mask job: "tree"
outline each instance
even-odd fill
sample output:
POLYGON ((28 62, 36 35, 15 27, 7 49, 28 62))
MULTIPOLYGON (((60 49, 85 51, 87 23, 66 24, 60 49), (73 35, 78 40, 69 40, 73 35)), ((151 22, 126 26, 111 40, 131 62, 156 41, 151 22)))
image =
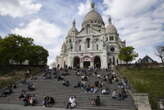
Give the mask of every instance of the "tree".
POLYGON ((138 55, 138 54, 134 52, 134 48, 132 46, 128 46, 128 47, 121 48, 119 55, 118 54, 119 59, 125 61, 127 63, 134 60, 138 55))
POLYGON ((21 64, 25 61, 28 60, 30 62, 34 62, 31 60, 35 60, 30 57, 32 57, 36 55, 37 55, 38 58, 37 63, 35 61, 35 64, 40 64, 39 62, 44 61, 44 64, 46 64, 48 55, 48 51, 42 47, 34 44, 32 38, 26 38, 19 35, 11 34, 5 37, 5 38, 0 40, 0 64, 10 64, 10 62, 11 60, 17 63, 17 64, 21 64), (35 49, 35 48, 39 48, 36 50, 35 49), (38 52, 39 50, 40 52, 40 53, 38 52), (39 57, 41 59, 38 59, 39 57), (35 51, 33 51, 34 49, 35 51))
POLYGON ((156 54, 155 52, 156 56, 158 56, 160 58, 162 63, 164 63, 164 46, 157 46, 156 49, 156 54))
POLYGON ((35 46, 31 46, 30 49, 29 61, 31 61, 29 63, 33 65, 45 65, 47 63, 48 51, 43 48, 43 47, 36 45, 35 46))

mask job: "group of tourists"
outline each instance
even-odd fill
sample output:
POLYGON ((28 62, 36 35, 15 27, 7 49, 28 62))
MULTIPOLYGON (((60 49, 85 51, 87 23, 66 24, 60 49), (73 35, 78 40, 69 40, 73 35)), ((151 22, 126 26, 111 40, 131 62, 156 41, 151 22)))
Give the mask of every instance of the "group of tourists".
MULTIPOLYGON (((119 77, 118 73, 112 70, 106 70, 105 74, 98 73, 97 71, 90 70, 86 70, 74 69, 75 75, 80 78, 76 85, 71 85, 70 82, 72 82, 68 80, 64 77, 70 74, 69 71, 69 69, 63 70, 65 69, 61 69, 57 71, 56 70, 52 72, 54 76, 55 79, 57 79, 57 81, 62 81, 62 85, 66 87, 72 86, 75 88, 79 88, 83 90, 87 93, 99 94, 99 90, 102 95, 111 95, 114 100, 123 100, 128 97, 126 89, 128 88, 128 82, 126 78, 123 78, 123 79, 119 77), (105 85, 110 85, 113 84, 117 84, 117 88, 110 88, 107 86, 105 85), (95 83, 90 83, 91 77, 95 77, 97 80, 93 82, 95 83)), ((70 97, 67 104, 66 108, 73 108, 77 106, 77 103, 76 96, 70 96, 70 97)), ((96 105, 97 106, 101 105, 100 96, 98 95, 97 97, 91 100, 90 99, 90 104, 96 105)))
POLYGON ((34 94, 27 94, 25 90, 22 90, 20 96, 18 98, 22 103, 23 101, 23 105, 26 106, 30 105, 33 106, 37 104, 37 102, 36 95, 34 94))
POLYGON ((9 84, 6 88, 3 88, 0 92, 0 97, 6 97, 11 94, 13 93, 13 89, 16 89, 17 87, 15 83, 11 83, 13 84, 9 84))
MULTIPOLYGON (((100 94, 103 95, 111 95, 113 100, 123 100, 128 97, 126 89, 129 88, 128 84, 128 80, 125 78, 120 78, 118 74, 115 71, 111 70, 102 70, 105 71, 102 75, 101 71, 88 70, 72 69, 59 69, 61 70, 54 68, 56 69, 51 70, 49 69, 45 70, 42 76, 43 81, 44 80, 55 79, 58 81, 61 81, 61 84, 66 87, 68 87, 72 86, 76 89, 77 88, 79 88, 86 93, 90 93, 95 94, 95 98, 89 100, 89 103, 96 106, 100 106, 102 104, 100 94), (69 80, 64 76, 70 75, 72 71, 77 77, 78 81, 75 85, 71 85, 71 80, 69 80), (113 88, 109 87, 113 84, 117 85, 117 88, 113 88), (94 76, 95 81, 91 81, 94 76)), ((23 104, 25 106, 31 105, 32 106, 36 105, 38 102, 37 98, 35 94, 28 93, 28 91, 35 91, 36 89, 35 84, 30 80, 36 80, 38 79, 32 76, 32 78, 29 77, 31 72, 27 71, 25 77, 25 86, 27 86, 27 90, 22 90, 19 97, 18 98, 23 104)), ((54 97, 50 96, 47 96, 43 97, 42 105, 45 107, 50 107, 54 105, 56 101, 55 101, 54 97)), ((77 103, 78 101, 76 97, 77 96, 70 96, 66 105, 66 108, 73 108, 77 107, 77 103)), ((4 93, 5 95, 10 94, 12 93, 12 89, 18 87, 14 84, 11 85, 7 87, 4 93)))

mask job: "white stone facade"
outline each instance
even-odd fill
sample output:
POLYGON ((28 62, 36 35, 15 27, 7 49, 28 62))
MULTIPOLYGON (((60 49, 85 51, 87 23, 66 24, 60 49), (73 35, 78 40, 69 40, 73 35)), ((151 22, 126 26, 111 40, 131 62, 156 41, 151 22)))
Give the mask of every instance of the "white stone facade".
POLYGON ((82 24, 82 27, 80 31, 77 30, 75 25, 76 25, 74 20, 72 27, 69 31, 62 46, 60 56, 57 56, 56 61, 57 65, 60 67, 65 67, 63 66, 71 67, 90 68, 88 67, 95 68, 107 68, 111 65, 113 65, 122 64, 123 62, 118 59, 118 55, 120 50, 120 48, 125 47, 125 41, 121 41, 115 27, 111 22, 111 19, 109 19, 109 23, 106 28, 103 20, 101 16, 96 10, 93 3, 92 4, 92 10, 86 14, 86 15, 82 24))

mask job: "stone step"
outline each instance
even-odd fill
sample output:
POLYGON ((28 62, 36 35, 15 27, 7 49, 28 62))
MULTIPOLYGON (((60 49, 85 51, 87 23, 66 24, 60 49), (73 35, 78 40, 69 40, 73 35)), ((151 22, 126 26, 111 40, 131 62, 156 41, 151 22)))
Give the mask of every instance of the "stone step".
MULTIPOLYGON (((68 110, 70 109, 61 108, 56 106, 52 107, 44 108, 46 107, 38 106, 29 106, 25 107, 21 105, 11 104, 0 104, 0 110, 68 110)), ((94 106, 92 107, 82 107, 78 108, 78 107, 74 110, 85 110, 83 109, 88 110, 136 110, 134 109, 129 109, 119 108, 107 107, 103 107, 99 106, 101 107, 94 106)))

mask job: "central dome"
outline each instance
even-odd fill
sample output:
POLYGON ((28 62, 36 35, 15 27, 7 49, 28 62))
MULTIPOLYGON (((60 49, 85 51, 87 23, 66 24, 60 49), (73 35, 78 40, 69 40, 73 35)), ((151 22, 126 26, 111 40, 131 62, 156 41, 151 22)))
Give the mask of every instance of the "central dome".
MULTIPOLYGON (((94 6, 92 6, 92 10, 86 14, 85 18, 84 16, 84 22, 83 20, 82 26, 86 25, 87 24, 96 23, 102 25, 103 24, 104 26, 104 24, 103 20, 101 16, 94 8, 94 6)), ((91 5, 92 5, 92 4, 91 3, 91 5)))

